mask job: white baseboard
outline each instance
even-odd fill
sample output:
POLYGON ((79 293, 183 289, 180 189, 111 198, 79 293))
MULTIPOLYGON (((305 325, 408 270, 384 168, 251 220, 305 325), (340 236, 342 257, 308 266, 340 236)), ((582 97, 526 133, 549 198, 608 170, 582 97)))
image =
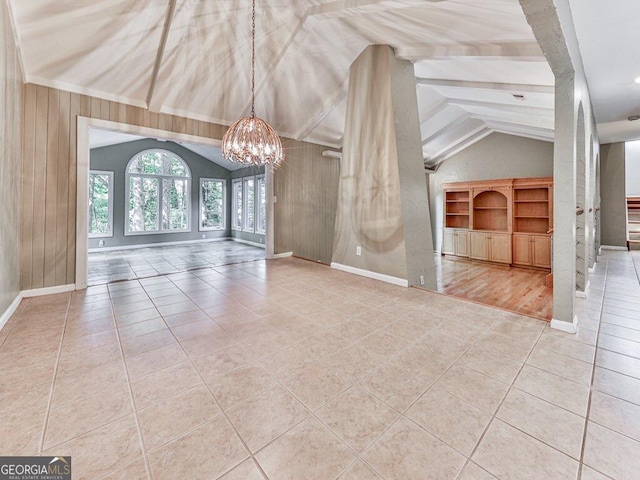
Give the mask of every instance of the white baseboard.
POLYGON ((408 287, 408 280, 379 273, 344 265, 338 263, 332 262, 330 266, 335 269, 358 275, 404 287, 408 287))
POLYGON ((293 256, 293 252, 289 251, 291 252, 286 252, 275 254, 273 256, 274 259, 284 258, 291 257, 293 256))
POLYGON ((587 270, 589 270, 589 273, 595 273, 597 268, 597 263, 594 263, 593 267, 591 267, 587 270))
POLYGON ((587 281, 584 292, 580 291, 576 291, 574 295, 578 298, 586 299, 588 297, 588 293, 590 288, 590 281, 587 281))
POLYGON ((69 284, 65 285, 34 289, 30 290, 24 290, 21 292, 22 298, 27 298, 48 295, 62 293, 70 292, 75 290, 76 288, 75 284, 69 284))
POLYGON ((96 253, 109 251, 126 250, 141 248, 155 247, 187 244, 212 242, 232 240, 232 237, 216 237, 218 238, 201 239, 167 242, 163 242, 144 244, 127 245, 107 247, 97 247, 88 249, 88 253, 96 253))
POLYGON ((550 324, 551 328, 565 332, 573 334, 577 333, 578 321, 577 314, 574 318, 572 323, 556 319, 552 319, 550 324))
POLYGON ((628 251, 628 247, 618 246, 603 245, 599 248, 602 250, 606 250, 623 251, 628 251))
POLYGON ((19 292, 14 300, 0 317, 0 330, 5 326, 9 319, 15 312, 20 304, 23 297, 21 292, 19 292))
POLYGON ((236 242, 253 246, 260 248, 265 249, 265 244, 263 244, 246 240, 234 237, 231 237, 232 240, 236 242))

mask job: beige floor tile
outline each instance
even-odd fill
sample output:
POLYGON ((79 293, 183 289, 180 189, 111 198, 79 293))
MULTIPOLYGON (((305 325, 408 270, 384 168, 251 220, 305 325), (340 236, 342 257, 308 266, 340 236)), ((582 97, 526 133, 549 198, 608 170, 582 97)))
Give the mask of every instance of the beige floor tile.
POLYGON ((597 391, 593 391, 591 397, 591 402, 589 416, 589 420, 630 437, 640 442, 640 406, 597 391))
POLYGON ((587 428, 587 432, 584 450, 584 463, 589 466, 617 480, 637 480, 640 469, 640 443, 632 439, 589 421, 587 428))
POLYGON ((309 350, 312 354, 324 357, 332 354, 340 350, 349 346, 350 342, 342 337, 329 331, 327 331, 312 336, 300 342, 303 347, 309 350))
POLYGON ((186 362, 181 362, 165 369, 150 374, 130 381, 135 403, 138 410, 148 407, 169 397, 189 389, 197 385, 201 384, 201 380, 191 365, 186 362))
POLYGON ((281 436, 258 453, 255 458, 269 478, 276 478, 280 480, 325 480, 335 478, 353 461, 355 457, 351 450, 314 417, 310 417, 281 436))
POLYGON ((3 420, 3 422, 10 423, 23 419, 36 418, 41 415, 43 417, 48 405, 52 381, 34 386, 28 389, 10 390, 4 393, 0 394, 0 416, 3 420))
POLYGON ((124 385, 119 387, 109 388, 91 396, 84 397, 79 400, 61 405, 54 401, 51 406, 48 418, 44 447, 46 449, 67 441, 101 426, 133 413, 133 407, 128 386, 124 385))
POLYGON ((130 379, 138 378, 187 360, 186 356, 180 347, 176 342, 172 344, 134 356, 126 357, 126 363, 129 376, 130 379))
POLYGON ((633 403, 640 406, 640 380, 607 369, 596 367, 594 371, 593 389, 597 390, 633 403))
POLYGON ((450 394, 443 390, 434 387, 429 390, 405 413, 410 418, 440 439, 466 456, 470 455, 485 429, 491 419, 490 415, 450 394))
POLYGON ((220 480, 265 480, 265 478, 260 471, 253 459, 247 459, 239 465, 229 472, 218 479, 220 480))
POLYGON ((53 380, 53 369, 56 363, 50 360, 45 362, 23 367, 4 366, 0 374, 0 395, 23 392, 30 389, 32 386, 46 384, 50 385, 53 380), (25 378, 29 378, 29 382, 24 382, 25 378))
POLYGON ((130 337, 135 337, 155 332, 161 330, 167 329, 167 326, 162 318, 154 318, 156 319, 147 320, 123 326, 118 328, 119 334, 121 338, 130 337))
POLYGON ((459 480, 494 480, 497 478, 483 469, 473 462, 469 462, 465 467, 462 472, 458 479, 459 480))
POLYGON ((118 345, 118 338, 115 329, 99 333, 78 337, 65 337, 62 346, 62 353, 72 355, 86 350, 113 345, 118 345))
POLYGON ((318 359, 308 351, 297 346, 290 346, 279 351, 274 354, 264 358, 259 361, 262 366, 277 379, 282 380, 293 375, 299 374, 307 367, 318 359))
POLYGON ((369 334, 374 330, 369 324, 353 319, 349 319, 349 320, 342 322, 337 325, 330 328, 329 331, 342 337, 351 342, 355 342, 360 339, 369 334))
POLYGON ((119 360, 114 362, 88 370, 85 370, 77 374, 56 379, 54 388, 53 401, 55 405, 62 405, 102 391, 107 386, 114 388, 127 385, 123 360, 119 360))
POLYGON ((547 445, 498 420, 494 420, 471 459, 484 469, 500 478, 508 478, 514 480, 562 479, 567 480, 576 480, 579 463, 569 457, 547 445))
POLYGON ((346 377, 353 381, 359 380, 373 372, 381 365, 381 358, 355 344, 346 348, 324 358, 326 363, 337 370, 346 377))
POLYGON ((208 335, 217 335, 226 337, 226 333, 212 320, 207 318, 203 320, 187 323, 172 327, 171 329, 175 337, 180 341, 186 340, 190 338, 208 335))
POLYGON ((317 362, 307 367, 301 372, 282 381, 285 386, 310 410, 314 411, 321 407, 345 390, 351 385, 351 381, 347 379, 336 371, 322 362, 317 362))
POLYGON ((420 480, 440 480, 455 479, 466 461, 464 457, 429 433, 406 419, 402 418, 383 434, 363 455, 363 459, 371 465, 387 479, 420 480))
MULTIPOLYGON (((415 342, 424 336, 430 330, 430 326, 421 325, 404 319, 401 319, 391 322, 382 323, 383 331, 410 342, 415 342)), ((367 319, 362 318, 363 322, 367 322, 367 319)))
POLYGON ((202 384, 191 389, 164 400, 152 406, 138 411, 138 417, 146 448, 152 450, 168 442, 220 414, 221 411, 210 392, 202 384))
POLYGON ((477 346, 487 350, 496 352, 510 357, 517 361, 524 362, 530 351, 532 346, 529 340, 518 341, 512 337, 492 332, 488 332, 477 342, 477 346))
POLYGON ((586 415, 589 392, 589 387, 569 380, 531 366, 525 364, 514 385, 515 387, 530 394, 581 416, 586 415))
POLYGON ((339 478, 339 480, 382 480, 382 478, 363 462, 359 460, 352 465, 348 468, 346 472, 342 474, 339 478))
POLYGON ((119 327, 122 327, 137 323, 155 319, 160 318, 160 315, 156 308, 149 308, 131 313, 124 313, 116 316, 116 322, 119 327))
MULTIPOLYGON (((101 479, 102 480, 147 480, 150 478, 148 474, 144 459, 140 458, 121 469, 101 479)), ((73 460, 72 465, 73 467, 73 460)))
POLYGON ((517 389, 512 389, 506 398, 496 416, 497 418, 578 460, 580 459, 582 440, 585 422, 584 418, 517 389))
POLYGON ((522 367, 522 363, 504 355, 477 347, 473 347, 461 357, 457 364, 485 374, 504 383, 511 384, 515 379, 518 373, 522 367))
POLYGON ((602 323, 600 326, 600 331, 601 337, 604 337, 605 335, 623 339, 637 343, 640 342, 640 330, 633 329, 619 326, 607 323, 602 323))
POLYGON ((611 480, 611 477, 606 476, 586 465, 582 465, 582 472, 580 480, 611 480))
POLYGON ((256 396, 235 406, 227 411, 228 417, 237 430, 247 446, 254 453, 280 435, 301 421, 309 415, 309 411, 292 395, 280 386, 276 386, 256 396))
POLYGON ((220 351, 235 345, 237 343, 225 334, 219 333, 213 334, 193 337, 180 342, 187 355, 192 359, 194 359, 200 356, 220 351))
POLYGON ((72 468, 74 478, 99 478, 117 470, 121 465, 125 465, 141 457, 142 451, 138 432, 133 415, 130 415, 61 444, 42 452, 46 455, 72 456, 72 468))
POLYGON ((252 362, 252 357, 243 349, 239 346, 231 346, 229 348, 205 355, 197 357, 192 360, 194 365, 203 377, 205 381, 209 381, 218 376, 252 362))
POLYGON ((408 341, 386 332, 375 332, 357 341, 357 345, 372 353, 381 357, 389 357, 398 353, 409 345, 408 341))
POLYGON ((398 418, 399 414, 359 386, 355 386, 348 390, 316 412, 317 416, 341 438, 357 452, 361 453, 370 445, 398 418))
POLYGON ((231 371, 207 381, 208 385, 223 409, 227 409, 264 391, 277 385, 276 380, 267 373, 267 371, 256 363, 253 363, 231 371))
POLYGON ((493 414, 508 391, 509 386, 483 374, 464 367, 454 366, 443 375, 433 386, 443 389, 461 399, 487 413, 493 414))
POLYGON ((77 374, 88 371, 94 368, 118 361, 121 361, 122 356, 119 344, 113 344, 102 347, 95 348, 74 354, 61 354, 58 362, 58 366, 56 376, 59 378, 77 374))
POLYGON ((606 350, 599 349, 596 358, 596 364, 597 366, 639 379, 640 379, 640 359, 631 357, 606 350))
POLYGON ((168 315, 163 317, 166 324, 170 327, 175 327, 186 324, 200 321, 210 319, 205 313, 200 310, 196 310, 194 311, 185 312, 172 315, 168 315))
POLYGON ((527 360, 526 363, 535 367, 585 385, 589 385, 591 380, 593 364, 585 362, 536 346, 527 360))
POLYGON ((133 356, 177 342, 171 331, 168 328, 141 336, 121 338, 122 349, 125 356, 133 356))
POLYGON ((216 478, 239 464, 249 456, 247 451, 225 418, 221 415, 181 437, 148 454, 151 471, 154 480, 170 480, 183 479, 216 478))
POLYGON ((40 415, 29 418, 21 418, 11 422, 3 423, 2 429, 3 433, 0 437, 0 450, 4 456, 19 456, 34 455, 39 451, 43 430, 45 420, 43 411, 40 415))
MULTIPOLYGON (((415 376, 420 378, 425 381, 432 382, 434 381, 453 365, 466 349, 466 346, 459 344, 454 346, 444 343, 437 343, 427 342, 423 340, 409 347, 395 358, 394 362, 415 376)), ((456 343, 458 340, 452 339, 456 343)))
POLYGON ((424 379, 407 370, 402 366, 396 362, 392 362, 382 367, 361 381, 360 384, 369 391, 389 405, 399 411, 404 411, 416 400, 431 386, 432 382, 424 379))

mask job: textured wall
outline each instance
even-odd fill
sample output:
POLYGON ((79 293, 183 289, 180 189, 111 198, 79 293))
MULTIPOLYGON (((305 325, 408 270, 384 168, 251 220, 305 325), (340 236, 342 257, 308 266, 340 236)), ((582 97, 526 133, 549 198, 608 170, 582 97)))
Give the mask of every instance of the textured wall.
POLYGON ((611 246, 626 246, 627 236, 626 204, 625 189, 625 143, 620 143, 601 145, 601 173, 600 178, 601 210, 600 214, 601 226, 601 244, 611 246))
POLYGON ((435 247, 438 252, 441 248, 443 221, 442 183, 481 180, 486 180, 506 178, 549 177, 553 176, 553 143, 498 133, 493 133, 466 149, 448 159, 438 166, 437 173, 426 176, 429 186, 431 214, 435 247))
POLYGON ((407 280, 410 285, 418 283, 420 274, 432 277, 434 288, 435 282, 427 193, 424 174, 413 68, 412 63, 396 59, 390 46, 368 46, 353 64, 350 71, 348 99, 333 256, 332 261, 339 264, 407 280), (356 255, 357 247, 361 247, 361 255, 356 255))
MULTIPOLYGON (((28 289, 75 283, 75 249, 77 142, 77 116, 101 119, 221 140, 227 127, 166 114, 157 114, 141 108, 27 83, 24 90, 23 167, 21 262, 21 289, 28 289)), ((316 145, 282 139, 290 162, 287 172, 297 168, 298 163, 306 164, 316 159, 323 160, 319 153, 323 148, 316 145)), ((301 246, 316 233, 322 233, 322 221, 315 219, 305 219, 304 226, 308 226, 301 241, 301 246)), ((280 230, 292 232, 290 223, 276 212, 276 247, 280 230)), ((280 210, 297 211, 297 207, 279 206, 280 210)), ((308 208, 318 208, 310 203, 308 208)))
POLYGON ((114 191, 113 237, 89 238, 89 248, 97 248, 100 240, 104 240, 106 247, 182 241, 201 239, 203 232, 208 238, 229 237, 231 232, 229 219, 230 211, 230 171, 173 142, 160 142, 154 139, 145 139, 92 149, 90 153, 90 169, 114 172, 114 191), (126 216, 128 201, 126 197, 126 167, 129 161, 140 152, 154 148, 172 151, 182 158, 189 167, 191 175, 191 195, 190 232, 124 236, 126 216), (226 215, 227 215, 226 230, 199 232, 199 192, 200 178, 210 178, 227 179, 227 184, 226 215))
POLYGON ((21 146, 22 124, 23 81, 14 34, 5 2, 0 2, 0 103, 1 107, 0 118, 0 315, 3 314, 19 293, 20 287, 19 259, 20 255, 20 234, 21 186, 20 177, 22 157, 21 146))

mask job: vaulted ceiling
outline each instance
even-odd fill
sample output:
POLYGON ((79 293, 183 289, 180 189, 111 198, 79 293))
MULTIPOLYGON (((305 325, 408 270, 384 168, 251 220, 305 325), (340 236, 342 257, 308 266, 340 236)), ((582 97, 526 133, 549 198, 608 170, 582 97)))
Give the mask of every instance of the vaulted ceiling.
MULTIPOLYGON (((390 44, 399 57, 414 61, 425 163, 432 166, 494 131, 548 140, 553 138, 554 77, 532 33, 517 0, 257 0, 257 114, 268 120, 283 136, 341 147, 345 116, 349 66, 368 44, 390 44)), ((250 0, 10 0, 27 81, 193 118, 229 125, 248 110, 250 87, 250 0)))

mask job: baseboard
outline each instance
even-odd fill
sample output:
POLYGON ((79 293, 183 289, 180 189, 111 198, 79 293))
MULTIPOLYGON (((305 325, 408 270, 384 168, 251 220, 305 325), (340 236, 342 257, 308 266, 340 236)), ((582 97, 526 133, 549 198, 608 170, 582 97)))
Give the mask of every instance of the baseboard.
POLYGON ((330 266, 335 269, 358 275, 404 287, 408 287, 408 280, 379 273, 344 265, 338 263, 332 262, 330 266))
POLYGON ((246 240, 234 237, 230 238, 235 242, 257 247, 260 248, 265 249, 265 244, 263 244, 246 240))
POLYGON ((5 326, 9 319, 15 312, 20 304, 23 297, 21 292, 19 292, 14 300, 0 317, 0 330, 5 326))
POLYGON ((126 250, 141 248, 156 247, 162 246, 177 245, 199 243, 215 242, 220 241, 232 240, 232 237, 216 237, 218 238, 201 239, 167 242, 163 242, 144 244, 127 245, 107 247, 97 247, 88 249, 88 253, 96 253, 109 251, 126 250))
POLYGON ((550 324, 551 328, 565 332, 573 334, 577 333, 578 321, 577 314, 574 318, 572 323, 567 322, 556 319, 552 319, 550 324))
POLYGON ((600 248, 600 250, 605 250, 624 251, 628 251, 628 248, 625 246, 616 246, 606 245, 602 245, 600 248))
POLYGON ((576 291, 574 295, 578 298, 586 299, 588 296, 588 294, 590 286, 590 281, 587 281, 584 292, 580 291, 576 291))
POLYGON ((22 298, 27 298, 47 295, 63 293, 74 291, 76 288, 75 284, 69 284, 65 285, 61 285, 57 286, 34 289, 28 290, 24 290, 21 292, 22 298))
POLYGON ((287 258, 293 256, 293 252, 289 251, 291 252, 286 252, 275 254, 273 255, 273 259, 287 258))
POLYGON ((597 268, 597 263, 594 263, 593 267, 591 267, 588 269, 589 273, 595 273, 597 268))

